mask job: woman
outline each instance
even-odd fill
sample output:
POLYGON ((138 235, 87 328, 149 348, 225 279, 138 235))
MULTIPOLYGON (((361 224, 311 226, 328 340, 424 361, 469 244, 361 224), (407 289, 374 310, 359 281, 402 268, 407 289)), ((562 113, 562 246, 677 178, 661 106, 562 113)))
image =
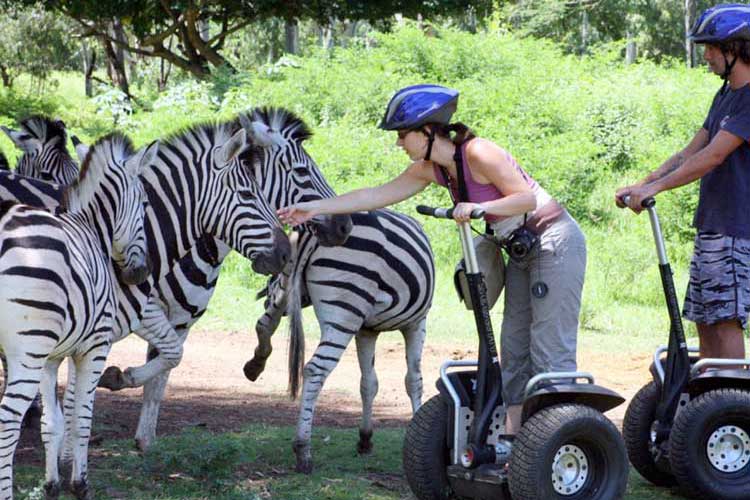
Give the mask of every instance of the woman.
POLYGON ((435 85, 418 85, 405 88, 396 93, 389 103, 379 128, 398 131, 398 144, 413 161, 399 176, 380 186, 360 189, 332 198, 301 203, 278 210, 282 222, 298 226, 318 214, 342 214, 385 207, 413 196, 433 182, 450 188, 453 200, 458 200, 454 210, 455 221, 468 221, 472 211, 480 207, 486 212, 485 219, 501 242, 522 226, 538 236, 538 240, 527 254, 511 259, 506 270, 506 286, 504 316, 501 331, 503 398, 507 408, 505 433, 512 435, 519 431, 525 383, 535 374, 552 371, 575 371, 577 328, 586 257, 585 240, 577 224, 559 204, 525 173, 511 155, 491 141, 476 137, 463 123, 450 124, 450 119, 457 107, 458 91, 435 85))

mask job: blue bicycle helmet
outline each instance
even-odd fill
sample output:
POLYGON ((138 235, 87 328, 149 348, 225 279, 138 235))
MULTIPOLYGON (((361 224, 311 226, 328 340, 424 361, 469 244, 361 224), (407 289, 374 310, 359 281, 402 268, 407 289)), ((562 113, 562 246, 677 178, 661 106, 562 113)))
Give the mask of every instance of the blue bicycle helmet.
POLYGON ((719 45, 736 40, 750 40, 750 6, 745 4, 719 4, 704 11, 697 20, 688 36, 694 43, 706 43, 719 45))
POLYGON ((437 85, 427 84, 408 86, 398 91, 390 101, 379 127, 385 130, 416 129, 428 123, 449 124, 452 116, 456 109, 459 94, 456 90, 437 85))

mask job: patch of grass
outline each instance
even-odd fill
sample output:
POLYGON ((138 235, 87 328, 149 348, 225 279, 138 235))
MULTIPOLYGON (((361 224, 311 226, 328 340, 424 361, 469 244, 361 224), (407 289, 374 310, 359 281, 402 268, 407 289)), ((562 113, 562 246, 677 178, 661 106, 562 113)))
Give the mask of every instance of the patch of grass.
MULTIPOLYGON (((315 471, 309 476, 294 473, 294 456, 290 446, 295 432, 291 427, 252 425, 240 432, 213 435, 203 431, 192 431, 161 439, 154 449, 147 453, 145 459, 132 450, 130 440, 109 442, 97 450, 90 468, 90 477, 97 498, 147 500, 207 499, 236 500, 282 499, 287 500, 402 500, 413 499, 403 476, 401 453, 404 429, 379 429, 374 437, 375 448, 370 456, 358 456, 355 450, 357 435, 356 429, 316 428, 313 440, 315 471)), ((667 490, 654 488, 632 471, 626 500, 666 500, 680 497, 667 490)), ((15 473, 20 498, 30 499, 39 497, 43 471, 41 467, 19 467, 15 473)))

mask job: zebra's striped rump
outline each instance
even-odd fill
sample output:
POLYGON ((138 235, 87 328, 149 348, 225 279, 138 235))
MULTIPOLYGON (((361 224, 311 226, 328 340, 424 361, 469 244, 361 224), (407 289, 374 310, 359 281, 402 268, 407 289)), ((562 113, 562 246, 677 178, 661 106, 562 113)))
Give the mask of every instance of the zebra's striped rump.
POLYGON ((134 155, 129 141, 123 136, 116 134, 104 138, 92 147, 86 162, 85 174, 64 193, 69 212, 56 216, 44 210, 6 201, 0 204, 0 318, 0 345, 7 358, 7 387, 0 404, 0 499, 12 499, 12 462, 20 428, 20 421, 39 387, 43 397, 42 435, 45 448, 47 486, 54 491, 59 479, 57 462, 64 436, 61 410, 56 400, 55 387, 58 367, 64 357, 71 356, 74 362, 75 392, 72 398, 70 427, 66 433, 73 444, 73 480, 82 492, 86 490, 87 449, 95 387, 102 372, 112 339, 112 329, 116 308, 111 258, 124 269, 142 275, 147 253, 143 221, 145 194, 137 178, 141 165, 151 161, 157 148, 149 147, 134 155))
MULTIPOLYGON (((283 108, 257 108, 247 113, 241 113, 237 118, 252 141, 253 147, 242 159, 253 168, 269 203, 276 209, 296 203, 332 197, 335 193, 312 158, 304 149, 304 141, 311 137, 312 133, 305 123, 293 113, 283 108)), ((326 246, 338 246, 345 242, 352 228, 351 216, 347 215, 325 215, 316 217, 305 225, 318 237, 319 244, 326 246)))

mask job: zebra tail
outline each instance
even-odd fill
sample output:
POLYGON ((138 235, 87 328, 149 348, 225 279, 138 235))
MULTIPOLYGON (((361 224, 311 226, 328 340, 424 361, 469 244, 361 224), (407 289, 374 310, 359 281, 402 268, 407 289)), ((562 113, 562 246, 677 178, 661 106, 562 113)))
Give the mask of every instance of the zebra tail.
POLYGON ((289 318, 289 346, 288 353, 289 381, 288 388, 289 394, 292 399, 296 399, 299 391, 300 383, 303 377, 303 372, 305 352, 305 337, 302 318, 301 296, 300 275, 303 273, 295 272, 291 282, 291 289, 289 293, 287 305, 287 314, 289 318))
MULTIPOLYGON (((303 377, 303 373, 305 353, 305 338, 302 317, 302 290, 301 281, 303 274, 302 266, 296 266, 299 249, 299 232, 293 231, 290 236, 290 241, 292 248, 292 253, 288 277, 286 281, 286 310, 289 321, 288 369, 289 375, 288 391, 290 396, 293 400, 297 398, 301 381, 303 377)), ((269 280, 268 287, 269 293, 271 284, 269 280)))

